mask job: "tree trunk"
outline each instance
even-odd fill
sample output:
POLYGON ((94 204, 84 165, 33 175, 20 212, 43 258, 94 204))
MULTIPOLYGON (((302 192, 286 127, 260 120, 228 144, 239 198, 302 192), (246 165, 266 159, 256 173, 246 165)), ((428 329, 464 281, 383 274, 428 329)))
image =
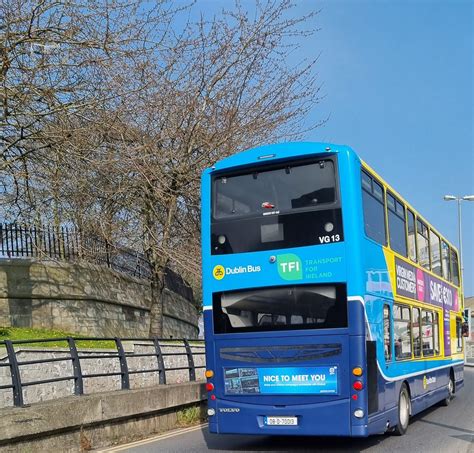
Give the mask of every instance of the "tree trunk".
POLYGON ((169 243, 171 235, 171 229, 176 213, 177 206, 176 189, 176 178, 172 177, 169 189, 166 191, 161 201, 153 197, 153 187, 148 184, 144 191, 145 205, 145 217, 147 241, 148 246, 146 254, 150 263, 152 274, 152 297, 150 315, 150 322, 149 337, 159 337, 163 335, 163 313, 165 282, 165 275, 169 262, 169 257, 162 252, 169 249, 169 243), (160 222, 156 217, 155 204, 161 202, 166 210, 164 221, 160 222), (156 237, 157 225, 161 224, 162 234, 161 241, 156 237))
MULTIPOLYGON (((163 317, 165 282, 165 268, 158 268, 156 269, 152 269, 151 294, 150 320, 149 333, 149 338, 156 337, 163 338, 163 317)), ((153 262, 152 267, 156 268, 157 266, 153 262)))

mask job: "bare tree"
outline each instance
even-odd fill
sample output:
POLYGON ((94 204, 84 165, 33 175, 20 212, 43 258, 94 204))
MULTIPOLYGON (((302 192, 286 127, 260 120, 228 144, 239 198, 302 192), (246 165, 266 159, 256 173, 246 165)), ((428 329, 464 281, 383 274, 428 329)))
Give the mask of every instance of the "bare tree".
POLYGON ((250 146, 289 137, 298 137, 303 131, 302 119, 318 100, 318 90, 313 72, 314 60, 302 62, 299 66, 288 67, 287 57, 293 49, 290 38, 300 34, 308 36, 307 32, 298 30, 307 17, 288 18, 291 2, 283 1, 258 4, 253 16, 239 5, 208 23, 203 18, 198 24, 190 24, 180 40, 171 48, 162 54, 165 64, 149 90, 140 93, 137 100, 141 114, 134 116, 134 129, 127 141, 135 146, 122 146, 126 168, 134 170, 134 189, 129 192, 139 196, 133 200, 143 228, 143 246, 152 266, 153 278, 152 286, 153 300, 151 315, 150 335, 160 335, 162 331, 162 296, 165 270, 170 264, 188 270, 188 275, 199 272, 198 234, 199 196, 199 180, 202 169, 211 165, 218 159, 250 146))
MULTIPOLYGON (((4 109, 7 127, 2 137, 5 147, 3 162, 10 170, 15 163, 23 181, 21 202, 28 204, 26 181, 30 184, 33 207, 43 202, 41 210, 59 221, 67 220, 83 228, 98 231, 102 236, 142 250, 150 262, 152 277, 151 336, 161 336, 163 332, 163 294, 167 267, 176 268, 196 289, 200 282, 199 196, 201 171, 221 158, 258 144, 297 138, 318 124, 305 124, 306 115, 319 100, 319 89, 314 72, 316 58, 290 64, 288 60, 297 47, 297 38, 311 39, 313 31, 304 28, 309 16, 297 16, 291 0, 263 0, 250 10, 237 2, 235 6, 208 20, 204 16, 197 22, 172 20, 176 10, 162 2, 158 5, 168 16, 156 17, 143 5, 132 11, 123 3, 116 1, 107 6, 119 8, 114 12, 105 12, 96 4, 101 16, 83 35, 83 43, 92 36, 101 45, 84 45, 84 54, 95 56, 87 60, 92 65, 77 87, 49 102, 41 122, 22 136, 22 102, 10 108, 12 92, 3 78, 4 109), (107 29, 108 20, 121 12, 123 18, 112 47, 107 29), (150 22, 141 22, 141 28, 136 25, 149 13, 161 27, 150 40, 150 22), (123 30, 128 30, 132 38, 123 40, 123 30), (20 171, 27 156, 26 171, 20 171)), ((32 100, 23 100, 30 108, 32 100)), ((36 113, 26 116, 36 119, 36 113)))
MULTIPOLYGON (((0 182, 7 188, 13 189, 9 202, 18 203, 17 211, 29 215, 45 200, 35 195, 34 176, 51 157, 55 150, 60 149, 63 156, 68 152, 63 144, 69 133, 59 134, 48 125, 57 122, 65 123, 68 117, 79 117, 96 108, 113 108, 143 88, 138 81, 127 76, 128 67, 139 68, 158 49, 165 44, 170 20, 176 11, 168 0, 157 0, 152 6, 144 1, 111 0, 106 2, 95 0, 86 3, 78 1, 59 2, 54 0, 10 0, 0 2, 0 182)), ((60 165, 61 158, 57 156, 51 159, 60 165)))

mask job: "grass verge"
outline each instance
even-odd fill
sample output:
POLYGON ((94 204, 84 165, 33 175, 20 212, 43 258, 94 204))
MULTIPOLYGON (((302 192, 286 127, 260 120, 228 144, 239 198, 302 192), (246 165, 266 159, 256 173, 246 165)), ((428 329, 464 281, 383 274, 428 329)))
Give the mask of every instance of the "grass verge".
MULTIPOLYGON (((0 327, 0 341, 5 340, 25 340, 48 339, 71 337, 80 338, 79 335, 60 330, 44 329, 23 328, 15 327, 0 327)), ((75 345, 79 348, 106 349, 115 349, 115 342, 107 340, 96 340, 92 341, 86 340, 77 340, 75 345)), ((30 347, 42 348, 46 347, 67 348, 68 346, 67 342, 59 340, 57 341, 53 341, 33 343, 25 343, 20 346, 31 348, 30 347)))

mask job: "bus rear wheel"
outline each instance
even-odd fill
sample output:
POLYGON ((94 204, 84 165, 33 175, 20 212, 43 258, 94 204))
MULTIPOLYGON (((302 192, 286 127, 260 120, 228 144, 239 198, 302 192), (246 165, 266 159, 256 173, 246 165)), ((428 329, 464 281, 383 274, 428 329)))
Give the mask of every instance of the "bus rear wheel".
POLYGON ((394 430, 394 434, 400 436, 405 434, 407 430, 409 422, 410 414, 410 409, 411 405, 410 396, 406 384, 402 384, 400 391, 398 403, 398 423, 394 430))
POLYGON ((453 398, 454 396, 454 382, 452 374, 451 374, 449 379, 448 386, 448 396, 441 401, 441 405, 444 406, 448 406, 453 398))

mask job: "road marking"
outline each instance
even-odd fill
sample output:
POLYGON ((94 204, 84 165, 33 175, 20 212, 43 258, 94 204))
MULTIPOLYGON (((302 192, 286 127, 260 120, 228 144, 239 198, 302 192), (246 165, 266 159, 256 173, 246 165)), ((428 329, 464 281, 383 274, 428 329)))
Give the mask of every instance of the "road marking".
POLYGON ((97 453, 113 453, 123 451, 127 449, 144 445, 158 441, 167 439, 191 432, 199 430, 208 425, 208 422, 200 425, 195 426, 176 430, 163 434, 152 437, 142 440, 118 446, 105 449, 93 450, 97 453))

